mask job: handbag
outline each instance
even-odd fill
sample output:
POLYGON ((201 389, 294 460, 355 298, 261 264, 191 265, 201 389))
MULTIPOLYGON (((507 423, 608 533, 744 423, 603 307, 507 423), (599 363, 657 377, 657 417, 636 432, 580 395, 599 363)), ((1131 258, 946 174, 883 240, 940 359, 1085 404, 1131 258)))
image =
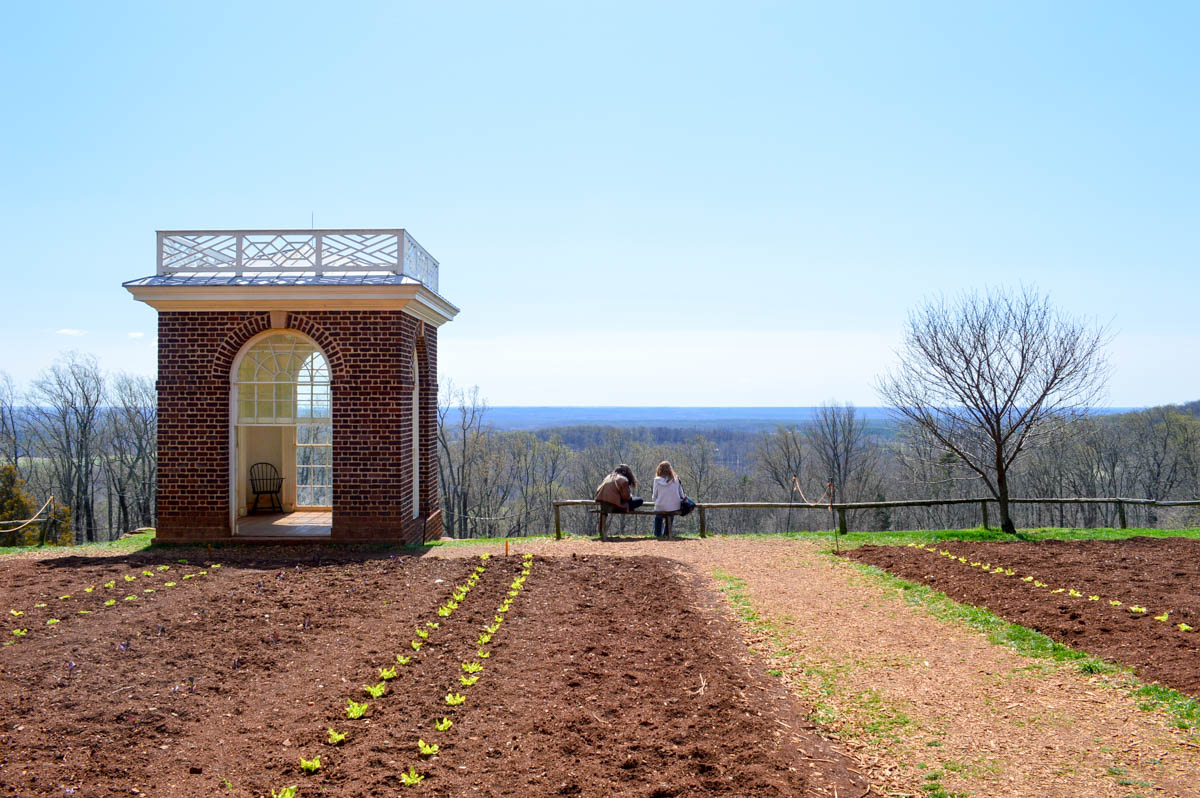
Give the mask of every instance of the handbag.
POLYGON ((686 516, 692 512, 696 506, 695 502, 684 494, 681 483, 676 483, 679 485, 680 499, 680 503, 679 514, 681 517, 686 516))

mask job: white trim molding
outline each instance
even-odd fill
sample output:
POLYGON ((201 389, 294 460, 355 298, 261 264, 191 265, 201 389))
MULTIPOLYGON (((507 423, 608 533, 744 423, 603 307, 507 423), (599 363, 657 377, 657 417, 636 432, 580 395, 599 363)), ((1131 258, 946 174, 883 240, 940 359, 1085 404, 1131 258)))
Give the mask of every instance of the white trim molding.
POLYGON ((459 309, 422 284, 386 285, 293 285, 271 286, 219 285, 139 285, 136 281, 125 285, 135 300, 143 302, 160 311, 251 310, 282 311, 327 310, 401 310, 438 328, 458 315, 459 309))

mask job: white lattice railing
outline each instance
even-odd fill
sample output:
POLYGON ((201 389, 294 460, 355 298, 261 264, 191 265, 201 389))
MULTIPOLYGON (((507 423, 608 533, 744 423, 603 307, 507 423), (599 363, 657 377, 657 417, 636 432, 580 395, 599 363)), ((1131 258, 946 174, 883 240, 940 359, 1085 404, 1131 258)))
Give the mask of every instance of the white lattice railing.
POLYGON ((393 273, 412 277, 434 291, 438 290, 438 262, 403 229, 369 229, 329 230, 258 230, 158 231, 158 275, 219 272, 239 275, 287 272, 299 272, 316 274, 393 273))

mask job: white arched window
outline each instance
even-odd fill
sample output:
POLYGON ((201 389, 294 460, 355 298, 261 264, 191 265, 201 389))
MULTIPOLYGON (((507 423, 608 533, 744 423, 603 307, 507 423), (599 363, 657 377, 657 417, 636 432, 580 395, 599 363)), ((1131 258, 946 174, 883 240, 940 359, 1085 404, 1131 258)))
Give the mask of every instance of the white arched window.
POLYGON ((412 501, 412 518, 418 518, 420 514, 421 463, 420 458, 420 386, 417 354, 414 352, 412 363, 413 386, 412 393, 412 428, 411 432, 412 442, 412 482, 413 486, 412 501))
POLYGON ((244 353, 236 372, 237 395, 237 424, 248 426, 282 426, 295 427, 296 507, 328 507, 332 505, 332 420, 329 370, 323 354, 312 341, 302 335, 279 332, 258 339, 244 353))

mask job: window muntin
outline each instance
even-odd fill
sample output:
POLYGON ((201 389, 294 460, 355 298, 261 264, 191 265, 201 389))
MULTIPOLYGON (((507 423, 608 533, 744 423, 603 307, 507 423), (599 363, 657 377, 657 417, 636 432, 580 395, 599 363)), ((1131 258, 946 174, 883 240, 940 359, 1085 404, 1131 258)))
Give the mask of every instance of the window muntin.
POLYGON ((237 373, 238 395, 237 424, 244 425, 290 426, 296 429, 296 507, 332 507, 332 405, 328 366, 321 352, 307 338, 289 333, 276 333, 256 341, 244 354, 237 373))
POLYGON ((296 459, 297 467, 297 507, 332 507, 332 438, 331 399, 327 366, 320 352, 313 352, 301 367, 297 387, 296 459))

